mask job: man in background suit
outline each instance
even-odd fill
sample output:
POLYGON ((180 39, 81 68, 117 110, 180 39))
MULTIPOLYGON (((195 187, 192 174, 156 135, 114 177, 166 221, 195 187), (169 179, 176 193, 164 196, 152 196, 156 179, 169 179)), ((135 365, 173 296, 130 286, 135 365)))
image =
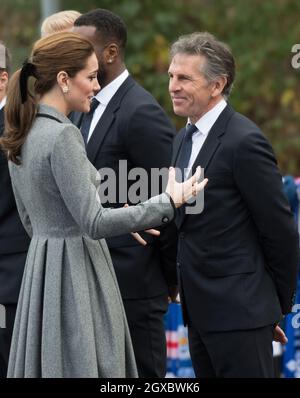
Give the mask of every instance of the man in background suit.
MULTIPOLYGON (((134 80, 129 74, 124 63, 124 55, 127 37, 126 26, 120 17, 107 10, 97 9, 81 16, 75 22, 73 31, 81 34, 91 40, 94 46, 99 63, 98 78, 101 90, 92 102, 92 109, 88 115, 73 115, 73 120, 80 128, 87 145, 87 153, 90 160, 98 170, 107 167, 115 171, 118 180, 123 170, 119 170, 119 160, 127 160, 128 174, 133 168, 143 168, 149 177, 152 168, 169 167, 171 162, 172 142, 175 132, 166 114, 152 96, 138 84, 134 80)), ((166 343, 164 323, 164 316, 168 307, 168 295, 174 300, 177 294, 176 254, 177 242, 177 231, 174 224, 161 231, 160 238, 146 238, 148 242, 147 246, 140 246, 130 234, 107 240, 118 280, 131 334, 138 370, 140 377, 164 377, 166 372, 166 343)), ((122 207, 130 199, 122 200, 118 199, 119 192, 117 188, 117 203, 104 203, 104 206, 115 207, 122 207)), ((129 179, 127 174, 125 178, 129 190, 134 182, 129 179)))
MULTIPOLYGON (((23 227, 19 218, 11 185, 7 160, 3 153, 0 150, 0 256, 0 303, 5 309, 5 321, 0 330, 0 378, 6 377, 11 338, 22 277, 29 243, 29 239, 23 227)), ((4 109, 6 98, 6 92, 10 68, 10 60, 7 48, 2 44, 0 44, 0 135, 2 135, 4 130, 4 109)))
POLYGON ((204 167, 204 174, 209 180, 205 193, 204 208, 201 214, 188 214, 179 212, 176 221, 179 231, 178 261, 184 317, 188 327, 190 350, 196 377, 273 377, 272 339, 286 342, 284 334, 277 324, 285 313, 290 312, 294 302, 299 254, 299 239, 292 215, 283 190, 282 180, 272 148, 258 127, 248 119, 235 111, 226 101, 233 84, 235 72, 235 62, 230 50, 226 45, 207 33, 196 33, 181 37, 171 48, 171 63, 169 69, 169 88, 175 114, 188 118, 188 125, 176 137, 174 142, 173 163, 180 169, 186 171, 185 177, 198 166, 204 167))

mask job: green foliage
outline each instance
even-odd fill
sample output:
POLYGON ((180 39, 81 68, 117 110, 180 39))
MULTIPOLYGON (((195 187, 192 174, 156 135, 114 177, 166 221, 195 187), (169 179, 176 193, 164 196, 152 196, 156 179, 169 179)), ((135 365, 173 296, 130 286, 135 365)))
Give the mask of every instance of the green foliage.
MULTIPOLYGON (((180 35, 197 31, 209 31, 230 45, 235 56, 237 67, 237 73, 235 85, 230 101, 236 109, 253 119, 262 129, 271 141, 284 174, 300 175, 300 97, 297 93, 300 88, 300 70, 293 69, 291 65, 292 54, 291 49, 294 44, 300 41, 300 26, 299 22, 300 4, 299 0, 100 0, 61 0, 62 9, 76 9, 82 12, 98 7, 107 8, 121 15, 128 25, 129 39, 126 59, 128 68, 137 80, 154 95, 179 127, 184 124, 184 120, 174 118, 168 92, 168 50, 170 43, 180 35)), ((8 43, 14 55, 15 66, 18 66, 28 53, 32 43, 39 35, 40 17, 38 0, 1 0, 0 37, 8 43)))

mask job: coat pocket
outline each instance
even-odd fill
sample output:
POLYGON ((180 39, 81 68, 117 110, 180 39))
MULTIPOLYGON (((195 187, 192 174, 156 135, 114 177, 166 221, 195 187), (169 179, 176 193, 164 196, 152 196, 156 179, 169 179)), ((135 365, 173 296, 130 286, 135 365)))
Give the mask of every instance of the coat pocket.
POLYGON ((205 275, 212 278, 216 277, 225 277, 233 275, 250 273, 254 273, 256 270, 256 264, 252 258, 244 256, 233 256, 235 257, 223 258, 217 258, 204 260, 202 267, 202 270, 205 275))

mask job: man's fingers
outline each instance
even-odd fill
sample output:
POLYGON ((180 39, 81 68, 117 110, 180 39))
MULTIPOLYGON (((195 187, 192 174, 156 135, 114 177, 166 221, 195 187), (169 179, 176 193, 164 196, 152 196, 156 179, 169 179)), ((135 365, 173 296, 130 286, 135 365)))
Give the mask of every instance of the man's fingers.
POLYGON ((141 237, 139 233, 135 232, 130 233, 132 234, 132 235, 140 244, 145 246, 146 244, 147 246, 147 242, 141 237))
POLYGON ((286 344, 288 341, 288 340, 283 330, 278 326, 276 326, 274 332, 274 341, 279 342, 282 344, 286 344))
POLYGON ((155 229, 149 229, 147 230, 143 231, 147 233, 148 233, 148 234, 156 236, 160 236, 160 231, 155 229))

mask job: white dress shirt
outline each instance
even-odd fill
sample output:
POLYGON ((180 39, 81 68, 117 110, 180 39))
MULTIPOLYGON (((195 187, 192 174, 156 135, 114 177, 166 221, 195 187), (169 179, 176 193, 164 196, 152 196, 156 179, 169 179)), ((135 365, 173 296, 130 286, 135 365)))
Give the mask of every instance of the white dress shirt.
POLYGON ((5 96, 0 103, 0 110, 5 106, 6 102, 6 96, 5 96))
POLYGON ((127 78, 130 75, 127 69, 118 76, 118 77, 98 92, 98 94, 94 97, 100 102, 94 113, 90 128, 88 138, 88 142, 92 135, 95 128, 104 112, 108 104, 119 88, 127 78))
MULTIPOLYGON (((191 155, 187 169, 185 171, 185 180, 189 175, 192 167, 206 139, 211 129, 220 115, 227 105, 227 102, 223 99, 217 103, 213 108, 202 116, 195 124, 198 130, 193 134, 192 139, 192 150, 191 155)), ((188 120, 188 124, 191 124, 190 120, 188 120)))

